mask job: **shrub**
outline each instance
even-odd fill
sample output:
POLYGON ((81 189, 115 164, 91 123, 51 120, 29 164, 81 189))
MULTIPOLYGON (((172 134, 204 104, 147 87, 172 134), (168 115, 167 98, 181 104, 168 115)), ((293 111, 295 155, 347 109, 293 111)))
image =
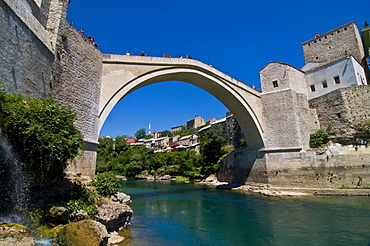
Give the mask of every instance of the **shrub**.
POLYGON ((367 145, 369 144, 370 134, 370 120, 368 120, 359 124, 355 125, 355 130, 356 128, 357 133, 355 133, 355 138, 361 141, 361 143, 367 145))
POLYGON ((316 133, 310 134, 310 142, 309 144, 311 148, 317 148, 321 147, 330 141, 329 138, 329 134, 328 134, 321 129, 319 129, 316 133))
POLYGON ((95 198, 96 196, 95 192, 79 182, 73 184, 73 188, 69 194, 68 198, 65 202, 66 207, 71 215, 75 215, 79 210, 83 210, 88 213, 91 218, 95 215, 97 214, 97 210, 95 202, 95 198))
POLYGON ((101 173, 97 174, 97 176, 96 180, 92 182, 92 185, 96 187, 96 189, 99 195, 104 196, 110 196, 118 192, 122 189, 122 185, 120 179, 116 178, 114 173, 112 172, 104 172, 106 173, 101 173))
POLYGON ((24 96, 13 94, 7 94, 0 89, 0 118, 1 134, 8 139, 19 159, 24 163, 34 178, 38 180, 38 184, 42 185, 47 180, 62 176, 63 172, 67 165, 67 161, 72 159, 77 156, 83 145, 83 139, 82 135, 73 124, 76 116, 71 107, 63 106, 51 99, 31 99, 24 96))

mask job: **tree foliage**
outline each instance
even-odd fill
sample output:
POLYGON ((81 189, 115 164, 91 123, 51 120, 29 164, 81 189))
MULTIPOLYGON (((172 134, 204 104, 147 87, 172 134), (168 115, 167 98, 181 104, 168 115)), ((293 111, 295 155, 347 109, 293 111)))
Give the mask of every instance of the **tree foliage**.
POLYGON ((142 129, 137 130, 134 135, 135 135, 136 138, 139 139, 145 138, 146 133, 144 128, 140 128, 142 129))
POLYGON ((92 182, 92 184, 96 189, 99 195, 104 196, 110 196, 118 192, 122 189, 122 185, 119 179, 115 177, 115 174, 111 172, 106 172, 104 173, 98 173, 96 178, 97 179, 92 182))
POLYGON ((67 161, 76 157, 83 145, 83 138, 81 134, 74 125, 76 114, 72 111, 71 107, 63 106, 51 99, 31 99, 24 96, 13 94, 7 94, 0 90, 0 119, 1 133, 9 142, 13 146, 13 150, 30 171, 33 176, 39 179, 41 185, 46 179, 60 177, 67 165, 67 161))
MULTIPOLYGON (((128 177, 133 177, 143 171, 153 174, 166 174, 176 176, 182 176, 193 177, 198 174, 208 174, 218 172, 218 162, 228 150, 225 146, 227 140, 219 126, 215 125, 203 133, 201 139, 201 153, 199 154, 192 150, 176 152, 160 152, 154 153, 154 149, 149 149, 144 146, 133 146, 125 145, 121 148, 118 148, 118 136, 115 140, 108 138, 99 138, 98 157, 97 172, 112 171, 117 174, 124 175, 128 177), (117 144, 115 149, 115 143, 117 144)), ((197 132, 193 128, 192 132, 197 132)), ((123 142, 123 138, 119 141, 123 142)))
POLYGON ((162 131, 160 135, 162 136, 160 137, 167 137, 165 136, 172 137, 173 135, 173 133, 172 132, 168 130, 163 130, 165 131, 162 131))
POLYGON ((200 163, 200 155, 192 150, 181 152, 162 152, 154 153, 154 151, 143 146, 127 146, 127 149, 115 150, 110 146, 116 141, 100 138, 99 140, 100 144, 98 148, 98 166, 97 171, 99 172, 112 171, 118 174, 133 177, 143 171, 147 171, 150 173, 163 172, 162 174, 185 176, 194 176, 194 174, 199 173, 200 163))
POLYGON ((321 147, 330 141, 329 136, 331 136, 324 131, 325 130, 319 129, 316 133, 310 134, 310 142, 309 144, 311 148, 317 148, 321 147))
POLYGON ((206 174, 213 173, 218 170, 218 162, 222 156, 226 153, 224 147, 227 141, 227 139, 223 133, 222 128, 218 125, 212 125, 210 129, 201 134, 200 151, 203 161, 203 165, 202 172, 206 174))

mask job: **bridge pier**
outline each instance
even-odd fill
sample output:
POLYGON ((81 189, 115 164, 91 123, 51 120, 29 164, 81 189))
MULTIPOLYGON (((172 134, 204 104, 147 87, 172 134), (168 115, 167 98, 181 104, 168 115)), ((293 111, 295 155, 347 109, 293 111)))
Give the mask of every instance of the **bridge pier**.
POLYGON ((97 148, 99 143, 97 142, 89 142, 85 141, 85 147, 81 154, 70 162, 67 167, 65 171, 65 172, 74 174, 79 175, 94 177, 95 177, 96 168, 97 148))

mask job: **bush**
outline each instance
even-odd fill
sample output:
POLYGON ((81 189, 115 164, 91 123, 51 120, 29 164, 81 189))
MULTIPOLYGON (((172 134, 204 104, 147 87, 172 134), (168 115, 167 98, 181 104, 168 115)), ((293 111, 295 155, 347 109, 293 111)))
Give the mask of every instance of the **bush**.
POLYGON ((83 146, 83 138, 81 133, 75 128, 74 123, 76 116, 71 107, 63 106, 51 99, 31 99, 24 96, 13 94, 7 94, 0 89, 0 119, 1 133, 10 143, 21 162, 25 163, 33 178, 38 180, 38 184, 42 185, 47 180, 62 176, 63 172, 67 165, 67 161, 76 157, 83 146))
POLYGON ((321 129, 319 129, 316 133, 310 134, 310 142, 309 144, 311 148, 317 148, 321 147, 330 141, 329 138, 329 134, 328 134, 321 129))
POLYGON ((69 197, 65 203, 65 205, 71 215, 75 215, 79 210, 83 210, 89 214, 90 218, 94 218, 92 217, 97 214, 97 208, 95 203, 95 199, 96 195, 92 190, 84 186, 83 184, 79 183, 75 183, 74 182, 72 191, 69 193, 69 197))
POLYGON ((219 125, 212 125, 211 128, 204 132, 201 136, 200 149, 200 153, 202 156, 202 163, 201 174, 209 174, 217 172, 219 167, 218 162, 226 152, 224 147, 228 139, 225 137, 221 128, 219 125))
POLYGON ((101 173, 97 174, 97 176, 96 180, 92 182, 92 185, 96 187, 96 189, 99 195, 104 196, 110 196, 118 192, 122 189, 122 185, 120 179, 116 178, 114 173, 112 172, 104 172, 106 173, 101 173))
POLYGON ((369 144, 370 136, 370 120, 368 120, 359 124, 355 125, 355 128, 357 132, 355 134, 355 138, 358 140, 360 140, 361 144, 367 145, 369 144))

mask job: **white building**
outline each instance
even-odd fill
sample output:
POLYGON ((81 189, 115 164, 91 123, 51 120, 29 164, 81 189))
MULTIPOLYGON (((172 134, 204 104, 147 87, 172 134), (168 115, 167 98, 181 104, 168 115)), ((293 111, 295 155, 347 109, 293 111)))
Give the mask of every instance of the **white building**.
POLYGON ((305 72, 308 92, 307 94, 309 100, 313 98, 318 97, 325 94, 335 90, 341 88, 347 87, 353 85, 365 85, 367 84, 365 72, 362 66, 351 56, 347 56, 343 58, 333 62, 324 64, 320 63, 312 62, 307 63, 301 70, 305 72))

